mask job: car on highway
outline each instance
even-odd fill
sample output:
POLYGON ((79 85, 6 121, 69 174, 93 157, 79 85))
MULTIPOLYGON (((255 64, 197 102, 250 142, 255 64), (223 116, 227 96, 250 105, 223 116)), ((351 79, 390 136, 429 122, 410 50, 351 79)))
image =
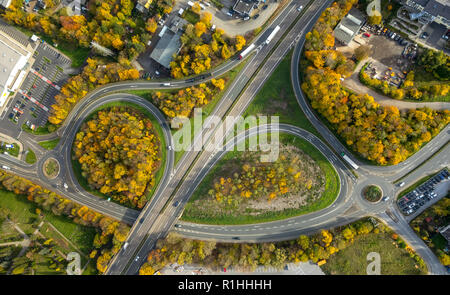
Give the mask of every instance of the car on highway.
POLYGON ((10 167, 6 166, 7 165, 2 165, 1 167, 6 170, 10 170, 10 167))
POLYGON ((174 227, 177 228, 181 228, 181 225, 179 224, 175 224, 174 227))
POLYGON ((297 10, 299 13, 303 8, 302 4, 301 6, 298 7, 297 10))
POLYGON ((266 5, 263 6, 262 9, 263 10, 267 9, 268 7, 267 3, 266 5))
POLYGON ((123 248, 124 250, 128 247, 129 243, 127 242, 125 242, 123 248))
POLYGON ((382 200, 385 202, 389 200, 391 198, 389 196, 385 196, 382 200))
POLYGON ((141 218, 139 221, 140 225, 141 224, 144 222, 144 218, 141 218))
POLYGON ((161 84, 161 86, 169 86, 172 84, 168 83, 165 83, 161 84))
POLYGON ((231 239, 236 240, 240 240, 240 238, 238 237, 234 237, 231 239))
POLYGON ((139 256, 136 256, 135 260, 133 261, 137 262, 140 258, 139 256))
POLYGON ((179 201, 177 201, 173 203, 173 206, 176 207, 179 205, 179 201))

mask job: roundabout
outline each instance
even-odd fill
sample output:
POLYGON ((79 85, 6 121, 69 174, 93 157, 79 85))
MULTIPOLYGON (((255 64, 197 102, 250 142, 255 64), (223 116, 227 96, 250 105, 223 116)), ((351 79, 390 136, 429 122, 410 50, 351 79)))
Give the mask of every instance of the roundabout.
POLYGON ((362 191, 362 197, 369 202, 374 203, 378 203, 381 199, 383 195, 381 188, 375 185, 368 185, 370 186, 366 186, 362 191))
POLYGON ((60 165, 58 161, 54 158, 50 157, 51 158, 47 158, 43 164, 43 172, 46 177, 50 180, 54 179, 57 177, 58 177, 60 170, 60 165))

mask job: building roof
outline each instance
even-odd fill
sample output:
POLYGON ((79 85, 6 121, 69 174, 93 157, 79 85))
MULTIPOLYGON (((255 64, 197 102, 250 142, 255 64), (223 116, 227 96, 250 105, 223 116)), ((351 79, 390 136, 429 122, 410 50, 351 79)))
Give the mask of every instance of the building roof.
POLYGON ((11 73, 22 55, 22 54, 15 50, 8 43, 10 42, 5 42, 2 37, 0 40, 0 87, 3 88, 7 86, 7 81, 11 73))
POLYGON ((173 55, 178 52, 182 44, 181 43, 180 38, 183 33, 183 27, 188 23, 183 19, 178 17, 174 17, 170 26, 168 27, 164 26, 160 34, 160 39, 150 55, 150 57, 160 64, 166 68, 170 68, 170 63, 173 59, 173 55))
POLYGON ((425 7, 425 5, 431 0, 412 0, 413 2, 423 7, 425 7))
POLYGON ((447 227, 441 228, 439 230, 440 234, 449 242, 450 242, 450 225, 445 226, 447 227))
POLYGON ((427 4, 424 7, 424 11, 425 11, 433 16, 441 16, 446 19, 450 21, 450 6, 444 2, 433 0, 429 0, 427 4))
POLYGON ((409 5, 411 5, 411 2, 417 5, 422 7, 424 11, 431 15, 435 17, 440 16, 448 20, 450 20, 450 8, 448 4, 448 0, 410 0, 409 5))
POLYGON ((174 54, 178 51, 181 46, 181 42, 180 40, 181 34, 176 34, 170 30, 166 30, 166 31, 157 44, 153 50, 150 56, 153 59, 166 68, 169 68, 174 54))
POLYGON ((253 2, 244 0, 237 0, 234 5, 233 8, 233 10, 239 13, 245 15, 243 14, 249 15, 253 8, 254 4, 253 2))
POLYGON ((341 21, 336 27, 334 31, 334 35, 337 40, 345 44, 350 43, 359 30, 365 22, 365 17, 358 9, 352 8, 349 12, 341 21))

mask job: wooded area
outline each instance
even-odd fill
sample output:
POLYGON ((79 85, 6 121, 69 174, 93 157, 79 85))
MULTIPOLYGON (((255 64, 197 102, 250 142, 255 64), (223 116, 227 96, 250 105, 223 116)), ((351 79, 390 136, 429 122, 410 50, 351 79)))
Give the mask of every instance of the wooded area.
POLYGON ((84 123, 77 134, 74 143, 74 156, 81 165, 82 174, 87 180, 90 186, 120 203, 133 207, 142 208, 147 201, 146 191, 155 185, 155 174, 161 164, 160 141, 150 120, 138 111, 131 108, 119 107, 113 107, 106 110, 101 110, 90 120, 84 123))
POLYGON ((414 109, 400 112, 398 108, 392 106, 382 107, 374 101, 374 98, 366 94, 360 95, 351 93, 341 85, 341 76, 348 76, 346 69, 351 62, 338 53, 331 53, 334 43, 332 29, 357 1, 353 0, 341 0, 334 3, 324 11, 312 31, 306 35, 305 54, 306 59, 302 61, 303 77, 302 89, 311 101, 311 106, 315 109, 331 124, 331 128, 344 140, 346 144, 363 157, 380 165, 394 165, 403 161, 418 150, 440 132, 450 121, 450 110, 435 111, 428 108, 414 109))

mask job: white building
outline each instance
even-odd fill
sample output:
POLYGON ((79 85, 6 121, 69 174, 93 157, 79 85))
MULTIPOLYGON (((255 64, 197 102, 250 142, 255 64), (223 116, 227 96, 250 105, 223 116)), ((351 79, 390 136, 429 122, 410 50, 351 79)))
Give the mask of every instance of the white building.
POLYGON ((8 8, 10 5, 12 1, 13 0, 0 0, 0 6, 5 7, 3 8, 8 8))
POLYGON ((10 33, 11 27, 8 28, 6 24, 2 24, 0 27, 0 107, 4 106, 10 94, 16 91, 21 85, 28 71, 33 60, 32 56, 34 52, 34 48, 29 44, 26 43, 22 40, 18 41, 13 38, 10 33))

